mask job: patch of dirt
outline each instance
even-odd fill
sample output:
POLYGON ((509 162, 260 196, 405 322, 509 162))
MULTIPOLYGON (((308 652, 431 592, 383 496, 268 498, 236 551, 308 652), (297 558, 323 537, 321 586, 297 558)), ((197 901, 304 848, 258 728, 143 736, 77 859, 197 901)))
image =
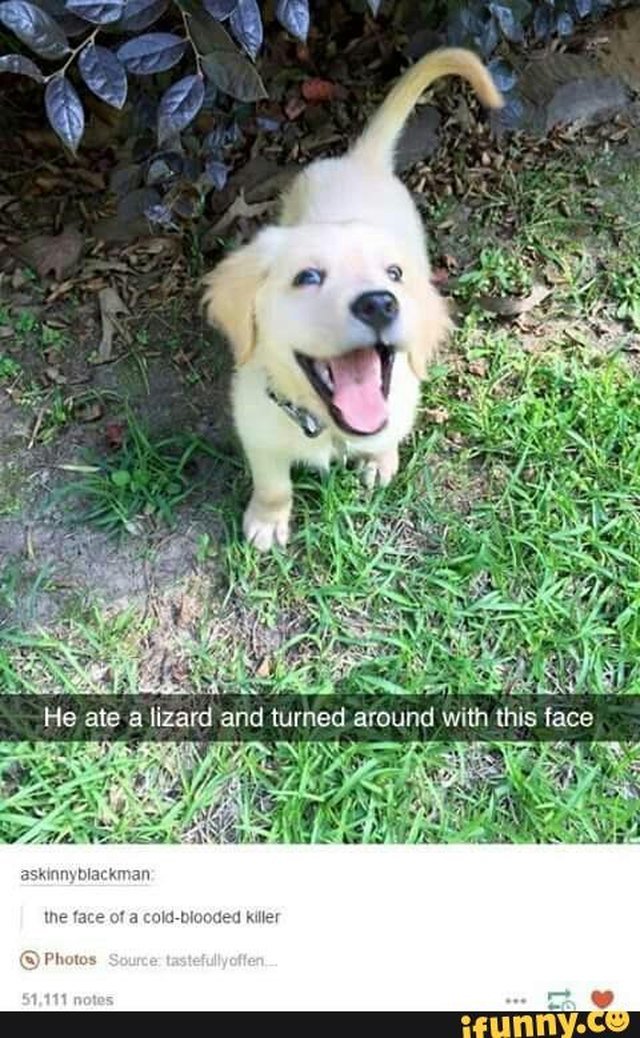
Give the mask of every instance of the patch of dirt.
POLYGON ((166 596, 154 606, 156 619, 160 621, 148 638, 146 652, 140 664, 141 682, 146 681, 150 687, 157 687, 158 673, 154 668, 159 656, 164 658, 168 648, 173 660, 172 679, 179 689, 186 690, 196 685, 185 647, 197 644, 197 625, 188 619, 207 617, 206 649, 211 672, 203 687, 224 688, 235 684, 234 660, 241 655, 243 670, 259 679, 271 676, 277 661, 282 661, 284 644, 296 637, 296 643, 286 654, 287 661, 298 666, 304 658, 316 658, 317 646, 313 638, 305 639, 304 633, 313 629, 313 620, 302 608, 296 612, 283 608, 270 622, 266 621, 238 595, 231 596, 221 609, 218 604, 224 593, 223 587, 216 588, 215 575, 209 574, 206 581, 196 582, 187 595, 181 594, 169 601, 166 596))
MULTIPOLYGON (((460 447, 455 441, 457 434, 453 434, 448 454, 443 451, 429 460, 428 471, 419 475, 419 485, 423 486, 426 494, 432 486, 437 494, 441 504, 455 513, 467 516, 477 503, 489 497, 504 480, 504 475, 496 465, 488 471, 478 464, 470 463, 463 466, 458 455, 460 447)), ((434 532, 431 543, 431 552, 437 543, 434 532)))
POLYGON ((91 363, 98 332, 96 300, 78 306, 68 301, 48 307, 16 309, 8 295, 6 304, 15 333, 0 340, 0 355, 19 366, 20 376, 0 384, 0 623, 25 627, 48 625, 74 605, 96 598, 107 605, 124 604, 147 597, 155 588, 176 583, 192 573, 199 541, 205 533, 214 543, 222 538, 222 522, 216 515, 216 505, 224 499, 238 459, 227 400, 229 368, 226 347, 186 310, 158 312, 130 325, 131 341, 118 340, 109 364, 91 363), (193 472, 193 479, 207 488, 180 512, 179 525, 173 530, 147 523, 144 536, 119 541, 77 521, 78 501, 65 502, 64 487, 80 477, 74 470, 113 454, 112 429, 125 428, 129 412, 153 438, 193 433, 218 450, 216 459, 198 455, 193 472), (42 328, 55 328, 61 335, 53 348, 42 347, 42 328), (20 332, 20 312, 38 316, 36 331, 20 332))
POLYGON ((58 155, 39 165, 36 146, 25 136, 0 187, 0 586, 0 625, 27 627, 50 625, 70 610, 93 599, 110 606, 145 600, 191 575, 202 536, 216 544, 224 534, 217 506, 224 501, 239 463, 228 403, 230 360, 226 344, 207 327, 198 312, 199 286, 179 238, 161 234, 111 247, 94 235, 97 217, 110 206, 104 154, 99 172, 91 173, 86 156, 70 164, 58 155), (81 502, 64 496, 68 484, 81 478, 83 467, 116 455, 130 414, 153 440, 182 434, 198 436, 215 451, 194 457, 193 480, 207 491, 195 491, 181 511, 174 529, 145 518, 139 536, 117 541, 80 521, 81 502))
POLYGON ((124 608, 134 601, 147 599, 160 589, 186 579, 196 571, 199 540, 204 532, 216 539, 221 533, 218 523, 186 517, 178 530, 120 542, 87 526, 72 527, 64 518, 34 521, 21 517, 0 523, 0 555, 6 572, 15 567, 15 590, 13 594, 6 592, 0 600, 0 623, 27 628, 49 624, 71 609, 83 608, 97 600, 112 608, 124 608))
POLYGON ((227 783, 216 803, 196 817, 191 826, 184 834, 182 838, 183 842, 194 844, 230 844, 239 842, 239 836, 238 827, 242 806, 240 781, 233 777, 227 783))

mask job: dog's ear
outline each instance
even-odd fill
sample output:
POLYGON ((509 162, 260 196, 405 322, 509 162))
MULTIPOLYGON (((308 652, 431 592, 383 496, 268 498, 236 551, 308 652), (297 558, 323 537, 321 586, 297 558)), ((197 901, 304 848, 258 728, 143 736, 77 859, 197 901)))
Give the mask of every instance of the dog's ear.
POLYGON ((433 360, 439 347, 446 339, 452 328, 452 322, 450 318, 446 302, 434 287, 430 279, 426 279, 426 293, 421 297, 421 319, 419 325, 418 333, 410 345, 409 352, 409 362, 414 373, 419 380, 424 380, 429 363, 433 360))
POLYGON ((255 346, 256 335, 255 306, 256 295, 267 274, 282 233, 279 228, 268 228, 258 234, 251 243, 236 250, 220 262, 216 268, 202 279, 205 289, 202 301, 208 320, 223 331, 230 343, 237 364, 241 365, 249 359, 255 346))

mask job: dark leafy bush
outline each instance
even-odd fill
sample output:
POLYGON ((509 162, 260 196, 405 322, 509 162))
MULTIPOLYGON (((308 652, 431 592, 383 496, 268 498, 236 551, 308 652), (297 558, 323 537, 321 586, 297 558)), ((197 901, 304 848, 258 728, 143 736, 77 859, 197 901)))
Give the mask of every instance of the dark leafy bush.
MULTIPOLYGON (((154 76, 190 62, 191 71, 174 82, 161 98, 157 115, 158 144, 162 145, 190 125, 204 104, 208 85, 243 101, 256 101, 267 94, 253 63, 263 43, 263 18, 258 0, 54 0, 6 0, 0 3, 0 22, 41 61, 39 65, 20 50, 0 57, 0 71, 26 75, 44 85, 46 110, 52 127, 69 150, 76 151, 84 129, 83 105, 71 79, 75 69, 90 91, 109 105, 121 109, 127 99, 128 76, 154 76)), ((310 21, 309 0, 277 0, 274 13, 279 24, 300 40, 306 40, 310 21)), ((369 0, 370 9, 376 13, 381 0, 369 0)))
MULTIPOLYGON (((122 109, 132 93, 136 95, 140 142, 134 162, 114 177, 114 188, 121 198, 120 217, 128 220, 143 215, 167 227, 198 214, 209 191, 224 188, 228 173, 225 150, 237 143, 240 130, 234 118, 218 120, 212 133, 184 135, 198 115, 226 96, 249 105, 268 96, 254 62, 263 45, 267 10, 294 39, 306 41, 313 7, 309 0, 86 0, 3 0, 0 4, 0 41, 15 38, 13 52, 0 56, 0 72, 23 75, 43 85, 46 116, 62 143, 75 153, 83 137, 86 119, 81 94, 85 88, 112 109, 122 109), (151 82, 161 84, 159 98, 135 84, 151 82)), ((418 0, 415 6, 424 12, 425 26, 441 29, 450 42, 470 45, 487 59, 498 85, 517 108, 516 75, 508 60, 509 48, 555 35, 568 36, 579 19, 603 13, 615 0, 418 0)), ((382 0, 344 0, 352 7, 378 15, 383 5, 382 0)), ((317 12, 329 6, 329 0, 314 0, 317 12)), ((394 10, 393 0, 386 0, 385 12, 394 10)))
MULTIPOLYGON (((45 85, 46 110, 52 127, 66 146, 75 152, 85 127, 82 103, 70 78, 74 66, 88 88, 105 103, 121 109, 127 99, 127 77, 160 74, 189 61, 193 69, 168 88, 160 103, 157 118, 158 143, 162 145, 191 124, 205 101, 208 85, 246 102, 267 96, 253 63, 263 44, 263 17, 258 0, 5 0, 0 3, 0 22, 46 65, 40 67, 20 50, 0 57, 0 71, 26 75, 45 85), (172 31, 154 31, 157 22, 172 23, 172 31)), ((612 0, 466 0, 462 4, 453 0, 448 5, 429 4, 430 13, 449 7, 448 37, 454 43, 471 43, 486 59, 491 59, 502 40, 519 45, 528 35, 540 41, 552 35, 569 36, 580 19, 599 14, 612 5, 612 0)), ((310 27, 310 0, 275 0, 275 19, 297 39, 305 41, 310 27)), ((515 74, 503 59, 492 60, 492 70, 500 88, 508 92, 515 84, 515 74)), ((366 0, 368 8, 377 15, 383 0, 366 0)))
MULTIPOLYGON (((142 137, 153 119, 156 142, 145 141, 139 150, 146 160, 114 185, 122 198, 121 216, 129 220, 143 214, 154 222, 170 226, 176 218, 193 216, 209 190, 223 188, 228 174, 223 152, 238 133, 237 125, 223 126, 206 136, 195 148, 185 148, 180 136, 219 93, 248 104, 266 97, 266 90, 254 63, 263 43, 265 4, 254 0, 6 0, 0 3, 0 24, 17 38, 15 52, 0 56, 0 72, 24 75, 43 85, 46 116, 62 143, 75 153, 85 132, 85 111, 78 87, 82 84, 101 101, 116 109, 123 109, 134 80, 170 73, 174 82, 165 86, 152 115, 149 111, 149 94, 142 97, 141 113, 142 137)), ((306 41, 310 23, 309 0, 275 0, 275 20, 296 39, 306 41)), ((368 7, 375 15, 382 0, 368 0, 368 7)))
POLYGON ((508 96, 516 85, 517 74, 506 59, 495 54, 505 46, 546 41, 554 36, 562 38, 571 36, 582 19, 589 17, 598 17, 611 7, 624 6, 615 0, 510 0, 506 2, 491 0, 465 0, 462 4, 455 1, 449 5, 451 11, 448 26, 448 37, 451 43, 470 45, 486 59, 498 86, 508 96))

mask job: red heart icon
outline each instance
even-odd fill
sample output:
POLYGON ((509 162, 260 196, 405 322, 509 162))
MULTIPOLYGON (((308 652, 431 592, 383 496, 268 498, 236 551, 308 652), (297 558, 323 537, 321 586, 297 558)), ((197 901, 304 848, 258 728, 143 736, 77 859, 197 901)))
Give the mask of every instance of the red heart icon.
POLYGON ((602 991, 594 990, 591 994, 591 1000, 598 1008, 605 1009, 613 1002, 614 996, 613 992, 610 990, 602 991))

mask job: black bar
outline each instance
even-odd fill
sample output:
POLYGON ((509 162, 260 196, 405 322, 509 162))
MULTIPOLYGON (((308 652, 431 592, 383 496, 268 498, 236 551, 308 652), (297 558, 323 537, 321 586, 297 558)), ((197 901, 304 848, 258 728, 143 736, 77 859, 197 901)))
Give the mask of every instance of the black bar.
POLYGON ((282 741, 355 742, 450 742, 454 741, 534 743, 545 742, 640 742, 640 695, 502 696, 401 695, 385 694, 340 695, 206 694, 74 695, 0 694, 0 741, 63 741, 278 742, 282 741))

